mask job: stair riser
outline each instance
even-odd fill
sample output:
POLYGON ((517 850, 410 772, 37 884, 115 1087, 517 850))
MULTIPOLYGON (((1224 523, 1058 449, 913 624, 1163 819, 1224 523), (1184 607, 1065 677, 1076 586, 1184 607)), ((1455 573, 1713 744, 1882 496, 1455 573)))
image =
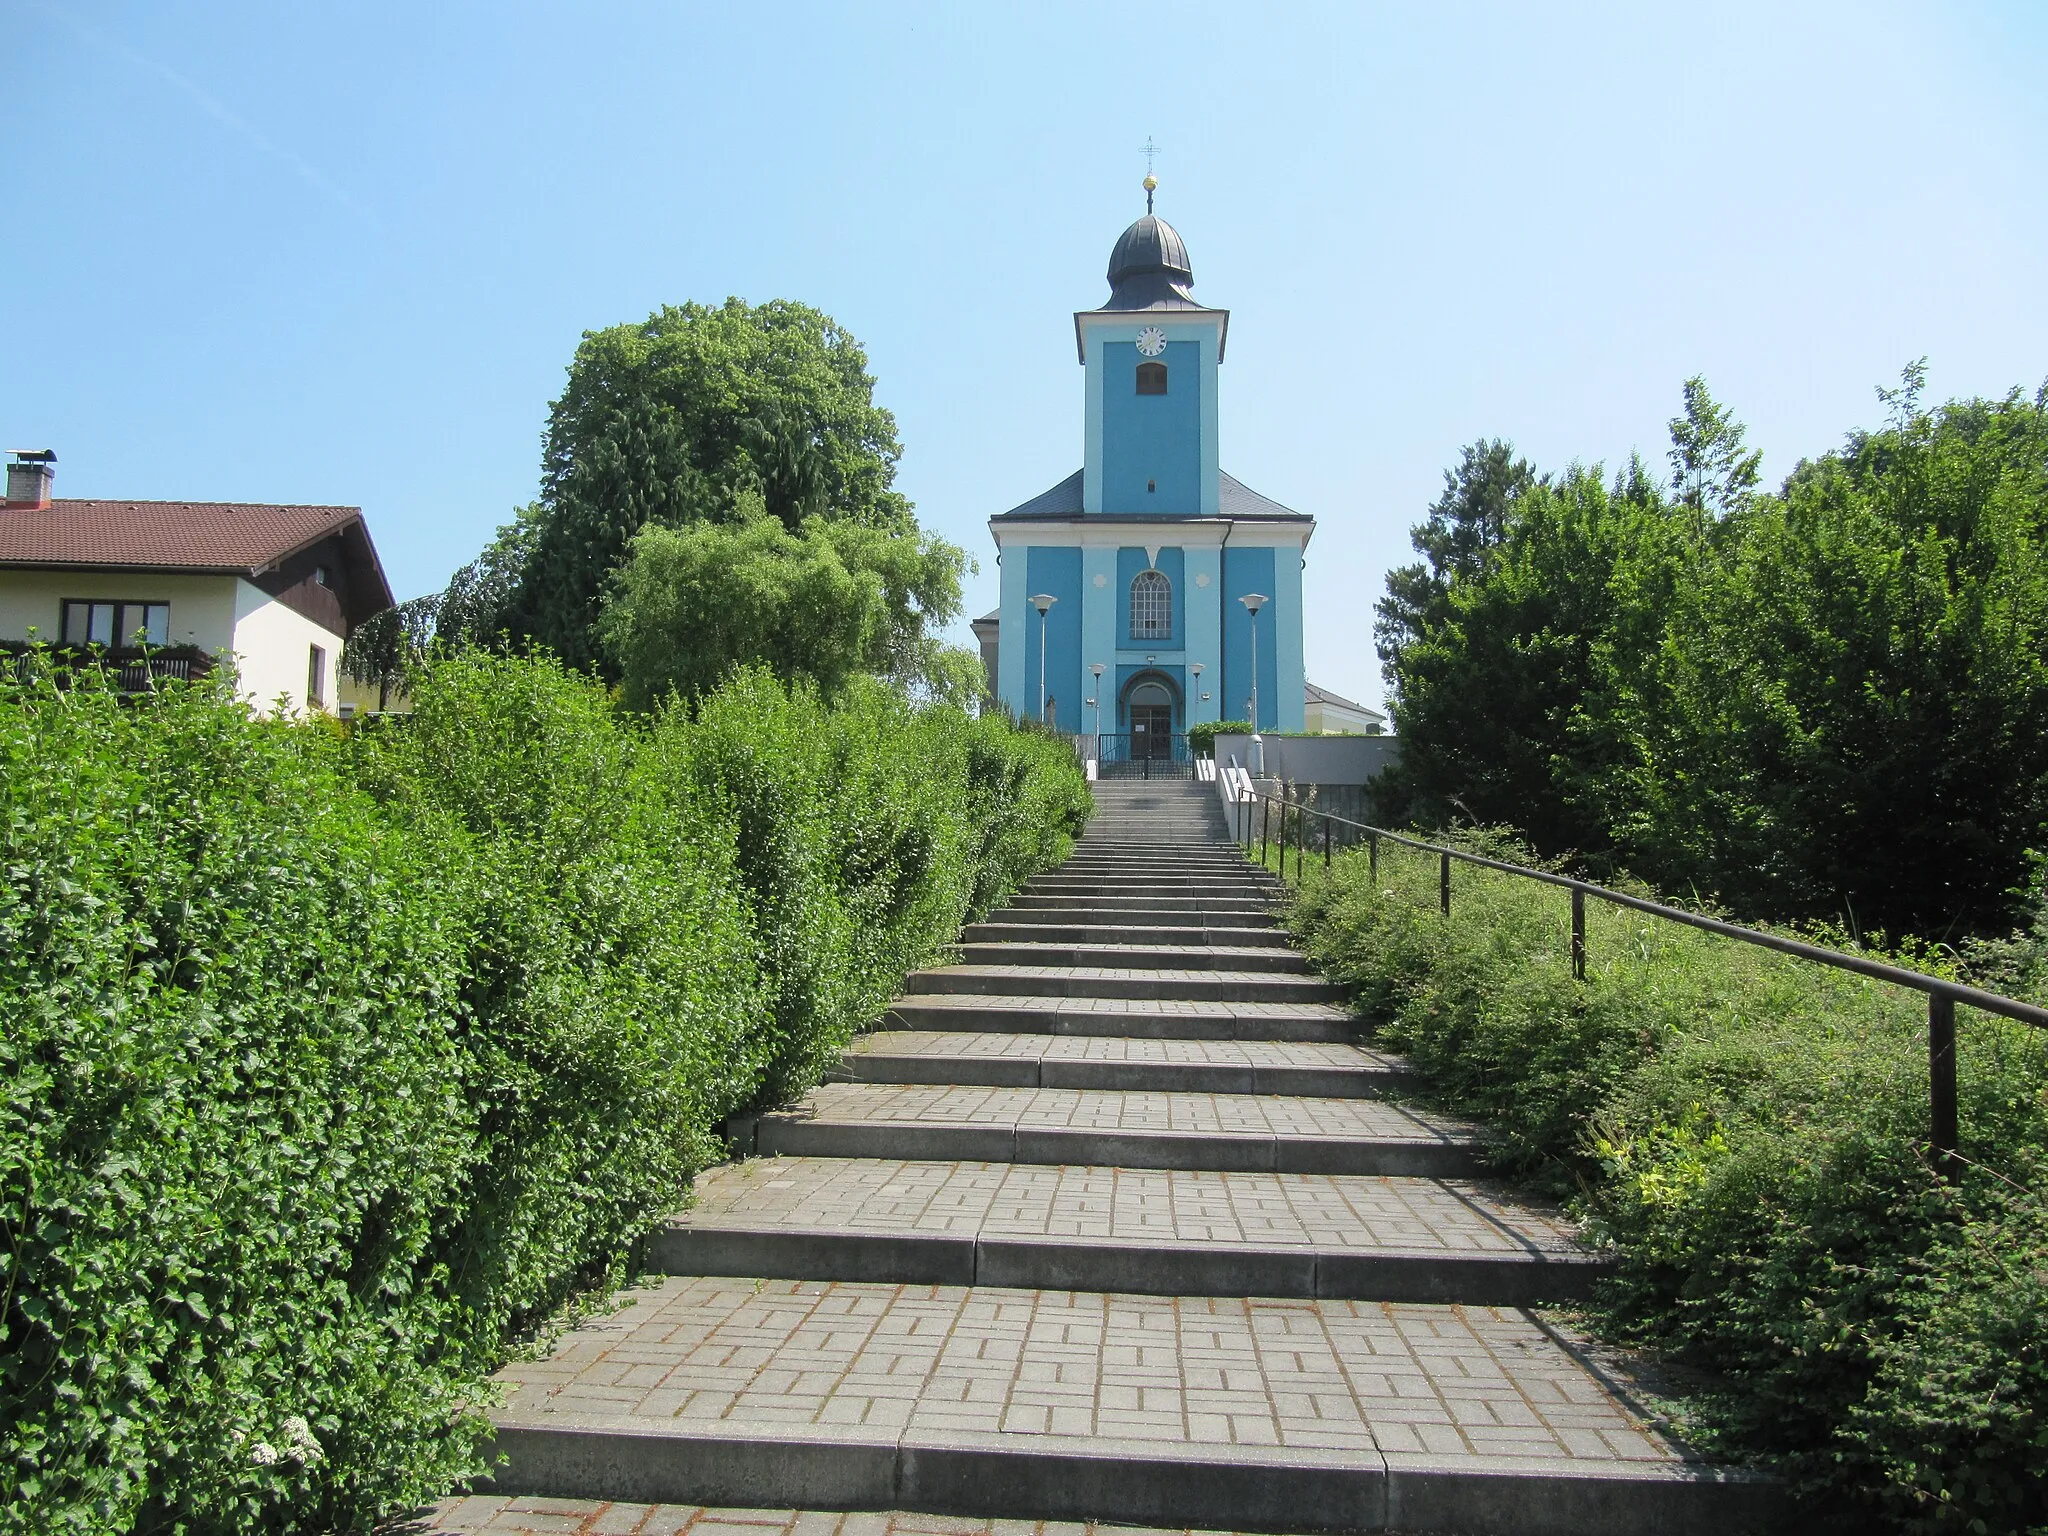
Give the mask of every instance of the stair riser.
POLYGON ((1027 1007, 962 1010, 896 1005, 886 1016, 883 1027, 914 1031, 984 1031, 1117 1038, 1349 1043, 1355 1036, 1355 1028, 1346 1020, 1270 1018, 1171 1013, 1059 1013, 1050 1008, 1027 1007))
POLYGON ((744 1148, 760 1156, 859 1157, 919 1160, 1169 1169, 1189 1171, 1306 1173, 1454 1178, 1475 1176, 1481 1169, 1474 1147, 1439 1142, 1153 1133, 904 1122, 817 1121, 771 1115, 754 1121, 734 1121, 731 1131, 744 1148))
POLYGON ((1337 1003, 1343 998, 1340 990, 1327 982, 1276 975, 1255 980, 1213 979, 1197 975, 1171 978, 1151 977, 1140 971, 1091 977, 1012 975, 976 975, 940 970, 912 974, 907 983, 911 991, 927 994, 1056 998, 1137 999, 1164 1001, 1247 1003, 1337 1003))
POLYGON ((1218 1064, 1019 1059, 993 1056, 882 1055, 849 1052, 834 1075, 837 1080, 897 1084, 949 1084, 1345 1098, 1379 1098, 1402 1083, 1405 1075, 1391 1070, 1303 1067, 1259 1067, 1218 1064))
POLYGON ((1465 1468, 1452 1458, 1376 1453, 1353 1455, 1247 1446, 1216 1447, 1206 1455, 1134 1447, 1068 1449, 1045 1437, 1032 1445, 926 1432, 858 1439, 857 1429, 803 1431, 779 1424, 667 1432, 505 1423, 494 1445, 506 1462, 487 1482, 500 1495, 776 1509, 921 1511, 945 1515, 1274 1532, 1492 1532, 1523 1536, 1723 1536, 1739 1531, 1781 1528, 1787 1512, 1783 1491, 1758 1481, 1713 1472, 1610 1472, 1566 1462, 1548 1469, 1465 1468))
POLYGON ((652 1273, 893 1284, 981 1286, 1183 1296, 1252 1296, 1520 1307, 1586 1301, 1610 1266, 1591 1260, 1425 1254, 1358 1254, 1351 1251, 996 1239, 877 1232, 741 1230, 674 1226, 649 1237, 643 1259, 652 1273))
POLYGON ((1252 953, 1189 949, 1163 955, 1136 948, 1124 951, 1089 946, 1027 945, 1012 943, 968 943, 958 946, 961 963, 980 965, 1063 966, 1124 970, 1217 970, 1305 975, 1311 971, 1308 961, 1297 953, 1279 949, 1252 953))

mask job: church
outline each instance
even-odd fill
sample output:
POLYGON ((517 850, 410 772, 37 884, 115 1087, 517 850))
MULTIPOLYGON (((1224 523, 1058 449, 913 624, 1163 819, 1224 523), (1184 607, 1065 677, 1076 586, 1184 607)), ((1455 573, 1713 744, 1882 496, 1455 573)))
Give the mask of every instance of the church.
POLYGON ((1120 235, 1109 258, 1107 302, 1074 315, 1077 352, 1085 379, 1083 467, 1058 484, 989 521, 999 551, 1000 607, 976 624, 999 699, 1013 715, 1040 719, 1061 731, 1099 736, 1102 759, 1178 757, 1191 723, 1251 719, 1264 731, 1304 730, 1303 557, 1315 520, 1254 492, 1218 465, 1219 374, 1226 357, 1230 313, 1195 299, 1189 255, 1179 232, 1151 212, 1155 180, 1146 177, 1147 213, 1120 235))

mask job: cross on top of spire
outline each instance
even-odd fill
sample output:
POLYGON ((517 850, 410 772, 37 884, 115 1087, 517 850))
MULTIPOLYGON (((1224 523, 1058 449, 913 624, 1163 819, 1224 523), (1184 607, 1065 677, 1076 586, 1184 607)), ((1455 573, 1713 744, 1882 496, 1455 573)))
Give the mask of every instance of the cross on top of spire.
POLYGON ((1154 156, 1160 151, 1149 134, 1146 143, 1141 149, 1147 160, 1147 172, 1142 184, 1145 190, 1147 199, 1147 216, 1153 215, 1153 195, 1158 183, 1153 171, 1154 156))

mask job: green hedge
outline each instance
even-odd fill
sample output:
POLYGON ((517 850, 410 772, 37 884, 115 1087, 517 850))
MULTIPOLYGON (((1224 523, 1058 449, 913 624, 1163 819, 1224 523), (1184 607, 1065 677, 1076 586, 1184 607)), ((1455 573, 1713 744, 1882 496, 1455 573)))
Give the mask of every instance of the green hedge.
MULTIPOLYGON (((1406 1053, 1438 1101, 1489 1125, 1498 1164, 1565 1194, 1620 1263, 1599 1318, 1613 1336, 1656 1347, 1709 1374, 1691 1428, 1722 1453, 1768 1460, 1849 1528, 2020 1533, 2048 1522, 2048 1213, 2048 1032, 1959 1009, 1964 1178, 1951 1187, 1934 1177, 1925 1154, 1928 1102, 1924 997, 1589 901, 1587 982, 1571 979, 1567 893, 1466 865, 1455 868, 1452 918, 1438 915, 1435 858, 1386 847, 1376 882, 1363 852, 1341 854, 1328 874, 1311 862, 1291 918, 1311 955, 1353 990, 1384 1044, 1406 1053)), ((1496 856, 1529 862, 1512 843, 1479 839, 1496 856)))
POLYGON ((459 654, 414 679, 415 716, 362 732, 249 718, 222 680, 124 701, 89 672, 65 688, 35 660, 0 679, 0 808, 7 842, 0 891, 0 1299, 0 1531, 360 1531, 476 1466, 485 1379, 511 1339, 607 1272, 716 1151, 723 1116, 800 1093, 915 967, 1024 876, 1062 857, 1089 810, 1077 763, 1065 745, 858 684, 832 703, 744 674, 690 715, 623 718, 602 690, 550 663, 459 654))
POLYGON ((1215 737, 1219 734, 1252 734, 1253 728, 1249 721, 1212 721, 1195 723, 1189 726, 1187 734, 1191 751, 1197 754, 1213 754, 1215 737))

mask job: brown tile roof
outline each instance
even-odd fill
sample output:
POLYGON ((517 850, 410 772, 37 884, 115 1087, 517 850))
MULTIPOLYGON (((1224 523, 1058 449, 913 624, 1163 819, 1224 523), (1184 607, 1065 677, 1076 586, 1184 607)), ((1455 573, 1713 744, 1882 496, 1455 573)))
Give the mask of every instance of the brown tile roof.
POLYGON ((0 565, 99 566, 167 570, 226 571, 255 574, 316 541, 362 520, 356 507, 56 499, 43 509, 19 507, 0 509, 0 565))

